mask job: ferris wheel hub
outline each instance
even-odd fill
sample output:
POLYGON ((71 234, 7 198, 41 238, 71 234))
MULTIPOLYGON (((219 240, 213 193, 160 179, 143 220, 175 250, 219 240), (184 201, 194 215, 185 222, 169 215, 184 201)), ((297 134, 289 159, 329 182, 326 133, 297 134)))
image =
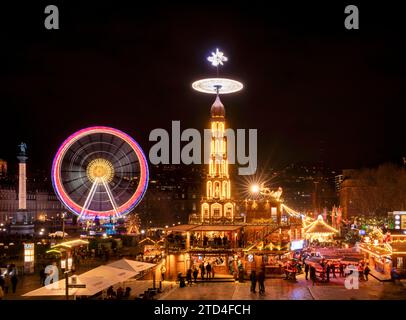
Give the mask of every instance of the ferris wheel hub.
POLYGON ((112 163, 109 161, 105 159, 101 158, 97 158, 97 159, 92 160, 87 167, 87 175, 90 181, 93 182, 97 179, 101 182, 106 182, 110 183, 114 177, 115 171, 112 163))

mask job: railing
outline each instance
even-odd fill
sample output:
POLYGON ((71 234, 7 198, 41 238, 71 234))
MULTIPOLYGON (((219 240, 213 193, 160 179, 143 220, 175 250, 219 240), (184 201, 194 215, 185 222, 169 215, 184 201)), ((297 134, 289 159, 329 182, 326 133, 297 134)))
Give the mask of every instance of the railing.
POLYGON ((223 217, 217 218, 205 218, 202 220, 200 216, 189 216, 189 224, 227 224, 244 223, 244 217, 237 216, 233 218, 235 219, 223 217))

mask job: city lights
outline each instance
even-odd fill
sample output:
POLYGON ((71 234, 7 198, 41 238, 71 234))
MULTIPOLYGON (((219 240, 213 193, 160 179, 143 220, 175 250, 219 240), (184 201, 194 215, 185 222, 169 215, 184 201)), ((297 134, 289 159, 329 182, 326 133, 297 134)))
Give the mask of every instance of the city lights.
POLYGON ((260 188, 258 184, 254 184, 250 186, 250 192, 254 194, 258 194, 260 192, 260 188))

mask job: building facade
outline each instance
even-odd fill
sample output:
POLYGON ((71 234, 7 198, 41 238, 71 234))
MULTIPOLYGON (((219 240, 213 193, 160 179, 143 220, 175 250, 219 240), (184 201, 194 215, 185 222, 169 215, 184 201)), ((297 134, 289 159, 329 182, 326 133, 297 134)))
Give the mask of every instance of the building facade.
MULTIPOLYGON (((57 198, 55 194, 51 191, 45 190, 35 190, 29 189, 27 193, 26 206, 28 222, 33 222, 37 220, 44 221, 56 216, 65 210, 61 202, 57 198)), ((15 222, 15 215, 19 208, 19 198, 16 186, 4 186, 0 186, 0 222, 11 223, 15 222)))

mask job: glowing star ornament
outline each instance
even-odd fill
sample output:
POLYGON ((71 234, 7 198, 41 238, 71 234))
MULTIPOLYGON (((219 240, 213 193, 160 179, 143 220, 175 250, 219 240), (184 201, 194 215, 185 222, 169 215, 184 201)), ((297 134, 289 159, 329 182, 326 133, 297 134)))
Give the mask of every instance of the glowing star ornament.
POLYGON ((224 54, 223 52, 219 51, 218 47, 216 50, 216 52, 212 52, 211 55, 207 59, 213 66, 217 67, 224 64, 222 63, 228 61, 228 59, 224 54))
POLYGON ((223 65, 228 59, 217 47, 216 52, 212 52, 211 56, 207 57, 207 60, 211 62, 212 65, 216 67, 217 73, 217 77, 211 78, 201 79, 193 82, 192 87, 194 90, 210 94, 214 94, 218 95, 223 94, 227 94, 237 92, 243 89, 243 84, 240 82, 235 80, 224 78, 219 78, 219 66, 223 65))

